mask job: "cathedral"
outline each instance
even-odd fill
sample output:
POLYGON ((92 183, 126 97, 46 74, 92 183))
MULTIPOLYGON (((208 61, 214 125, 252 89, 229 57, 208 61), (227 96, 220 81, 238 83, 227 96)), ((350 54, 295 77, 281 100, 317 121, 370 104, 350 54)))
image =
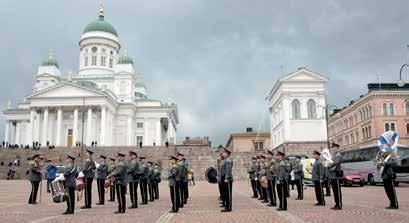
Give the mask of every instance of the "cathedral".
POLYGON ((14 109, 10 106, 3 112, 6 123, 4 140, 5 144, 22 145, 31 145, 35 144, 48 145, 54 145, 58 147, 69 147, 82 143, 88 146, 94 144, 101 146, 133 146, 141 144, 145 146, 172 144, 176 144, 176 134, 179 121, 177 107, 174 102, 163 102, 149 98, 142 74, 135 71, 133 60, 125 50, 121 50, 121 45, 117 31, 105 18, 102 4, 97 19, 86 26, 79 40, 79 67, 78 72, 69 72, 65 75, 61 74, 58 61, 51 52, 38 68, 35 78, 32 92, 27 96, 14 109))

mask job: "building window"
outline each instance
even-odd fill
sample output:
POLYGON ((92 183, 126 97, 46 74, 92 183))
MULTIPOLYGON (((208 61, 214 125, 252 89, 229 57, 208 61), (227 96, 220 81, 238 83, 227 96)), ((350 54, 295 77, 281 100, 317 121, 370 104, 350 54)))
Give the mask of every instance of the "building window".
POLYGON ((300 103, 298 99, 294 99, 292 102, 292 117, 295 119, 299 119, 301 118, 300 109, 300 103))
POLYGON ((409 115, 409 101, 405 103, 405 114, 408 115, 409 115))
POLYGON ((409 134, 409 123, 406 123, 406 134, 409 134))
POLYGON ((359 140, 359 135, 357 130, 355 133, 355 138, 358 143, 359 140))
POLYGON ((391 103, 389 105, 389 115, 395 115, 394 109, 394 105, 395 104, 391 103))
POLYGON ((143 128, 144 127, 144 123, 142 122, 138 122, 137 124, 137 128, 143 128))
POLYGON ((84 65, 85 67, 88 66, 88 56, 85 56, 84 59, 84 65))
POLYGON ((101 66, 105 66, 106 64, 106 57, 105 56, 101 56, 101 63, 100 61, 101 65, 101 66))
POLYGON ((384 127, 384 131, 389 131, 390 130, 390 126, 389 123, 385 123, 384 127))
POLYGON ((355 143, 355 137, 353 133, 351 135, 350 133, 351 143, 355 143))
POLYGON ((113 68, 113 59, 111 57, 109 60, 109 67, 112 68, 113 68))
POLYGON ((91 64, 92 66, 96 66, 97 61, 97 57, 98 56, 94 55, 93 54, 91 64))
POLYGON ((255 141, 254 144, 254 150, 263 150, 263 142, 261 141, 255 141))
POLYGON ((382 110, 383 116, 387 116, 388 114, 387 104, 385 102, 382 106, 382 110))
POLYGON ((395 131, 396 130, 395 127, 395 123, 390 123, 391 131, 395 131))
POLYGON ((102 53, 105 53, 106 51, 105 47, 104 49, 103 47, 101 50, 102 53))
POLYGON ((311 118, 316 118, 316 104, 314 100, 313 99, 309 99, 307 103, 308 114, 308 118, 313 119, 311 118))

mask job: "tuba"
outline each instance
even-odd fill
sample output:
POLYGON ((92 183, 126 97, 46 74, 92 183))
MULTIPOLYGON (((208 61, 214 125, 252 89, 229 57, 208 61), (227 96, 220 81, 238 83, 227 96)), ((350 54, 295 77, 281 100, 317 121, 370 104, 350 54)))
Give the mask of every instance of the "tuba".
POLYGON ((214 184, 218 182, 217 175, 218 174, 217 170, 213 167, 209 167, 206 171, 205 174, 205 178, 209 183, 214 184))
POLYGON ((328 148, 326 148, 322 150, 321 155, 321 161, 324 167, 328 167, 329 165, 333 163, 332 156, 328 148))
POLYGON ((399 138, 397 133, 393 131, 388 131, 384 133, 378 138, 378 144, 379 150, 376 156, 375 160, 377 171, 378 174, 382 175, 384 168, 385 163, 393 156, 397 156, 397 152, 398 138, 399 138))

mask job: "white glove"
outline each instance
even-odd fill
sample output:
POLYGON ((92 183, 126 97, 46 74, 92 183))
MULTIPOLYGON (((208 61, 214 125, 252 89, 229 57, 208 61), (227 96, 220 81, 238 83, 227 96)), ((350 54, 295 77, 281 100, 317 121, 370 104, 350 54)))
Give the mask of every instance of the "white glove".
POLYGON ((78 176, 77 178, 84 178, 84 175, 82 171, 81 171, 78 176))
POLYGON ((59 177, 55 178, 52 182, 63 181, 65 180, 64 174, 63 176, 62 173, 59 177))

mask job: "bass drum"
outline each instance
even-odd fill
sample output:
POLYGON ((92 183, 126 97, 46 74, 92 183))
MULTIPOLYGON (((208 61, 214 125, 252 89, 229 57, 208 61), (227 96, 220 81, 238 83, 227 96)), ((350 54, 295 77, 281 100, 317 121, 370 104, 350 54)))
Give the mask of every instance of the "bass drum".
POLYGON ((206 171, 205 173, 205 177, 208 182, 212 184, 214 184, 218 182, 217 177, 217 171, 214 167, 209 167, 206 171))
POLYGON ((53 202, 58 203, 64 202, 66 201, 68 197, 66 193, 64 185, 62 181, 58 180, 51 183, 51 193, 53 201, 53 202))
POLYGON ((268 181, 266 176, 262 176, 262 177, 260 181, 261 187, 263 188, 267 188, 268 186, 268 181))

